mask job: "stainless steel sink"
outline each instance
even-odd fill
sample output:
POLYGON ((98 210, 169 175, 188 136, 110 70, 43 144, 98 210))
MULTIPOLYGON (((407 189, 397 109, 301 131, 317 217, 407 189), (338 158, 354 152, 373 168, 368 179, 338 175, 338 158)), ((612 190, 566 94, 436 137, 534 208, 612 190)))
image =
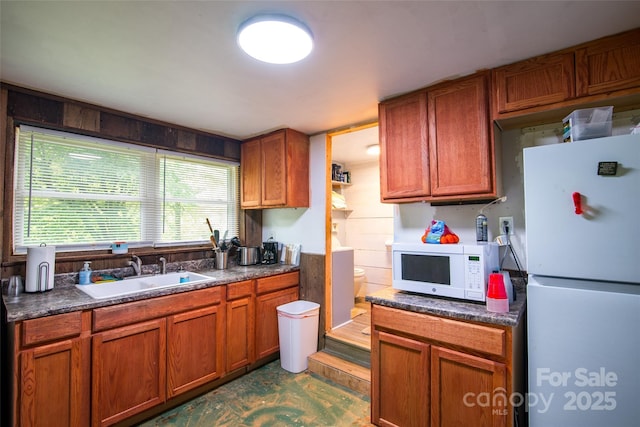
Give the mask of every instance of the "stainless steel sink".
POLYGON ((97 284, 85 285, 76 285, 76 287, 95 299, 101 299, 112 298, 163 288, 193 284, 202 283, 215 280, 215 278, 192 272, 178 272, 167 274, 132 278, 120 281, 97 284), (186 274, 189 278, 188 282, 180 283, 180 278, 186 274))

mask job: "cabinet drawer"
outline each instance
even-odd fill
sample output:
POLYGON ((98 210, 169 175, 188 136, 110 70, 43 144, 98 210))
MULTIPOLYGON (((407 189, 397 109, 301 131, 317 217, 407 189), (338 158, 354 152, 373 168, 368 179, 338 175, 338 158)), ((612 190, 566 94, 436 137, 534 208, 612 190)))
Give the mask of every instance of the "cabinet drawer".
POLYGON ((506 357, 506 331, 502 329, 458 321, 441 317, 373 305, 372 310, 372 322, 376 331, 380 328, 396 331, 447 344, 458 346, 496 356, 506 357))
POLYGON ((252 292, 253 281, 250 280, 240 282, 228 284, 227 287, 226 296, 227 300, 231 300, 236 299, 241 297, 250 296, 252 292))
POLYGON ((27 320, 22 323, 22 345, 27 346, 55 340, 77 336, 81 334, 82 327, 81 324, 81 311, 62 314, 35 319, 27 320))
POLYGON ((180 312, 218 303, 222 301, 222 286, 218 286, 210 288, 173 295, 165 296, 100 308, 93 310, 93 330, 94 332, 165 316, 180 312))
POLYGON ((259 294, 265 293, 287 288, 299 284, 299 271, 289 273, 258 279, 256 285, 256 293, 259 294))

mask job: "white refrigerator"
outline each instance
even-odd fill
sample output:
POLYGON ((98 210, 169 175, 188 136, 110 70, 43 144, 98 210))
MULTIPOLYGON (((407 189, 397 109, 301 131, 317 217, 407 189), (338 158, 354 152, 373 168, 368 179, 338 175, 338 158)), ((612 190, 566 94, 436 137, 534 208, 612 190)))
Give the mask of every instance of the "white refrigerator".
POLYGON ((527 268, 529 275, 527 291, 528 365, 528 392, 526 399, 530 427, 575 426, 622 427, 639 425, 640 421, 640 135, 621 136, 528 148, 524 149, 525 221, 527 237, 527 268))

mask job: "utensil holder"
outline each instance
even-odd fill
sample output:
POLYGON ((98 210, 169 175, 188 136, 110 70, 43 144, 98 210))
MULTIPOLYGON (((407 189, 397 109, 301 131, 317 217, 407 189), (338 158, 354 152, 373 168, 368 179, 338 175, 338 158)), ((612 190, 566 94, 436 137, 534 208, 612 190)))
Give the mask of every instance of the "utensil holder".
POLYGON ((216 269, 226 269, 228 264, 228 252, 226 251, 216 251, 215 254, 215 265, 216 269))

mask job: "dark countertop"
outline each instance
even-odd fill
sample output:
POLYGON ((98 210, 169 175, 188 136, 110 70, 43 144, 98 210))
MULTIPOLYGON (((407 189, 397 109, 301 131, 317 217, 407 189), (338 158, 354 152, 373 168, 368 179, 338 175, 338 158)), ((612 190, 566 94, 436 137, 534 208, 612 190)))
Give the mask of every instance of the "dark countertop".
MULTIPOLYGON (((41 293, 22 293, 18 298, 9 298, 3 294, 3 299, 6 310, 7 322, 13 322, 75 311, 85 310, 179 293, 253 279, 286 273, 299 270, 298 266, 290 265, 275 264, 271 265, 233 266, 223 270, 206 270, 199 271, 192 269, 187 269, 211 277, 213 281, 196 284, 187 283, 172 287, 146 291, 111 299, 94 299, 75 287, 75 280, 67 280, 67 283, 62 283, 56 278, 54 289, 41 293)), ((100 286, 109 286, 106 284, 100 286)))
POLYGON ((522 279, 511 278, 517 292, 515 301, 510 306, 510 311, 506 313, 495 313, 487 311, 485 303, 470 302, 448 298, 411 293, 397 290, 390 287, 366 296, 366 301, 383 306, 421 313, 443 316, 455 319, 471 321, 506 326, 516 326, 522 321, 526 303, 526 296, 524 283, 522 279))

